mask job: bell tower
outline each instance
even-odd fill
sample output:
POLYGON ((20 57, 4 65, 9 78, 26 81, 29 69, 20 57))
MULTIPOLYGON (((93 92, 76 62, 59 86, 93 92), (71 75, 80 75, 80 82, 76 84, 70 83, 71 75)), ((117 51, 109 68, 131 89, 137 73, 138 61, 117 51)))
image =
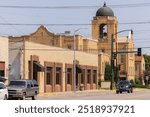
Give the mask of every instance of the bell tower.
MULTIPOLYGON (((96 13, 96 15, 97 16, 93 17, 92 24, 92 38, 98 40, 98 48, 100 51, 98 52, 103 52, 109 54, 110 56, 111 42, 112 34, 115 34, 118 30, 118 23, 117 19, 114 15, 113 10, 106 6, 106 3, 104 3, 103 7, 99 8, 96 13)), ((117 34, 115 38, 117 41, 117 34)))

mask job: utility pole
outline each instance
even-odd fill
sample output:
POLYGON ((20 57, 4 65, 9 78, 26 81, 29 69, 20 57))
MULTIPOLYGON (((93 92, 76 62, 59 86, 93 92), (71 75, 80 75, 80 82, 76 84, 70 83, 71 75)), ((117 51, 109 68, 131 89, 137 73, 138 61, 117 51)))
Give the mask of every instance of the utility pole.
MULTIPOLYGON (((114 41, 115 41, 114 36, 120 33, 128 31, 132 31, 130 32, 133 33, 132 29, 128 29, 126 30, 122 30, 113 34, 112 33, 111 40, 111 67, 110 80, 111 78, 110 90, 114 89, 113 88, 114 72, 114 53, 113 49, 114 49, 113 45, 114 41)), ((115 51, 116 57, 116 68, 118 66, 117 63, 117 56, 118 52, 117 49, 117 45, 116 46, 116 53, 115 51)), ((117 68, 115 69, 117 70, 117 68)), ((117 41, 116 43, 117 44, 117 41)), ((116 72, 117 72, 118 71, 116 71, 116 72)), ((118 74, 117 73, 117 75, 118 75, 118 74)))
POLYGON ((76 68, 76 34, 79 30, 83 29, 87 29, 85 28, 78 28, 78 29, 74 31, 74 35, 73 36, 74 41, 73 44, 74 42, 73 47, 74 45, 73 49, 74 53, 73 56, 74 54, 73 60, 74 58, 73 62, 73 66, 74 64, 73 68, 74 66, 74 92, 76 92, 76 87, 77 89, 76 84, 76 77, 77 73, 76 68))
POLYGON ((111 42, 111 72, 110 77, 111 79, 110 90, 114 89, 113 88, 113 75, 114 63, 114 59, 113 46, 114 38, 113 40, 113 35, 112 33, 111 42))

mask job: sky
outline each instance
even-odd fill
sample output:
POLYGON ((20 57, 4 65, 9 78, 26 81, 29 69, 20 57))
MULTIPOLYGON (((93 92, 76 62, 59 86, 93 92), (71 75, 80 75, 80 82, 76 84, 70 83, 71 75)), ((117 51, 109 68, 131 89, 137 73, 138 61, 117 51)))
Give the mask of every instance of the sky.
MULTIPOLYGON (((148 54, 150 55, 150 22, 150 1, 148 0, 0 0, 0 24, 6 24, 10 23, 15 24, 91 24, 91 21, 96 14, 96 12, 99 8, 103 6, 104 2, 105 1, 108 7, 110 7, 114 12, 114 13, 118 20, 119 26, 119 31, 127 29, 133 29, 134 33, 134 37, 135 47, 138 48, 142 47, 142 53, 144 54, 148 54), (38 9, 30 8, 21 8, 1 7, 4 6, 29 6, 48 7, 52 7, 48 9, 44 9, 36 8, 38 9), (85 7, 73 8, 59 8, 63 6, 95 6, 86 8, 85 7), (148 23, 136 24, 122 24, 125 23, 130 23, 133 22, 146 22, 148 23), (117 7, 115 6, 118 5, 117 7), (119 5, 124 5, 122 6, 119 5), (55 7, 60 7, 58 8, 55 7)), ((16 26, 18 25, 0 25, 0 35, 11 36, 27 35, 31 33, 35 32, 39 25, 26 26, 22 25, 16 26)), ((50 32, 55 33, 63 33, 66 31, 71 31, 72 33, 76 30, 80 28, 85 28, 77 32, 87 37, 91 37, 91 25, 75 25, 71 26, 61 25, 47 25, 49 26, 45 26, 50 32)), ((129 35, 126 33, 122 34, 125 35, 129 35)))

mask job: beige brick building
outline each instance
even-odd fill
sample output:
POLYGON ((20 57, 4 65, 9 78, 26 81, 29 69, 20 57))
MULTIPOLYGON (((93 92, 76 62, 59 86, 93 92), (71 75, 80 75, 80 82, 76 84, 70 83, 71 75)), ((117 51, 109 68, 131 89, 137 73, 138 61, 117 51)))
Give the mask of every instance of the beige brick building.
POLYGON ((143 56, 135 56, 135 77, 141 80, 143 81, 141 82, 144 82, 144 78, 145 66, 145 61, 143 56))
MULTIPOLYGON (((73 91, 74 84, 76 84, 78 91, 80 88, 80 86, 84 86, 84 89, 87 90, 96 89, 98 86, 98 79, 105 80, 104 78, 105 68, 106 64, 110 64, 111 56, 111 48, 112 34, 114 39, 114 46, 113 51, 121 52, 121 51, 125 52, 133 51, 134 43, 132 33, 128 36, 121 37, 117 34, 118 30, 118 24, 117 17, 115 17, 113 11, 108 7, 104 4, 105 5, 98 10, 93 18, 91 27, 92 29, 92 38, 86 38, 80 35, 56 34, 49 32, 44 26, 40 26, 37 31, 29 35, 22 36, 16 37, 9 37, 10 47, 13 51, 10 52, 13 72, 11 72, 10 77, 14 79, 18 78, 37 79, 40 85, 40 92, 73 91), (75 38, 76 58, 76 62, 82 68, 82 72, 77 75, 76 79, 76 83, 74 83, 74 67, 73 69, 74 61, 74 51, 73 53, 74 45, 74 40, 75 38)), ((117 53, 117 65, 121 66, 120 74, 120 78, 129 80, 134 79, 135 75, 135 58, 134 53, 117 53)), ((116 58, 115 61, 116 64, 116 58)))

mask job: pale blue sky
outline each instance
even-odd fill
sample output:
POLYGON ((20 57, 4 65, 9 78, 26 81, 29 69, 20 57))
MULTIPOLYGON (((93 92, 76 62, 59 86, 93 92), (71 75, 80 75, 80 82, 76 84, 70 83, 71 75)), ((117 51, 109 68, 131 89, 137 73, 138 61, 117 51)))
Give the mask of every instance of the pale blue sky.
MULTIPOLYGON (((0 7, 0 23, 19 23, 23 24, 26 23, 33 24, 37 23, 44 24, 90 24, 92 19, 96 12, 98 8, 76 9, 24 9, 6 8, 2 8, 0 7)), ((106 1, 107 5, 108 6, 124 4, 150 3, 150 1, 148 0, 0 0, 0 6, 100 6, 99 7, 103 6, 104 1, 106 1)), ((119 23, 130 22, 149 22, 150 20, 150 4, 149 6, 135 7, 116 8, 112 7, 112 9, 114 13, 117 18, 119 23)), ((119 30, 128 29, 133 29, 134 33, 135 47, 150 47, 150 23, 147 24, 133 25, 126 25, 120 24, 119 26, 119 30)), ((28 34, 34 32, 37 28, 39 26, 4 26, 0 25, 0 35, 17 35, 28 34)), ((91 26, 87 25, 89 26, 47 26, 48 30, 55 33, 62 33, 67 30, 73 31, 79 28, 88 28, 83 30, 82 31, 81 29, 79 33, 88 37, 90 37, 91 33, 91 26)), ((149 53, 150 55, 150 48, 146 49, 143 49, 143 53, 149 53)), ((123 34, 127 36, 127 33, 123 34)))

